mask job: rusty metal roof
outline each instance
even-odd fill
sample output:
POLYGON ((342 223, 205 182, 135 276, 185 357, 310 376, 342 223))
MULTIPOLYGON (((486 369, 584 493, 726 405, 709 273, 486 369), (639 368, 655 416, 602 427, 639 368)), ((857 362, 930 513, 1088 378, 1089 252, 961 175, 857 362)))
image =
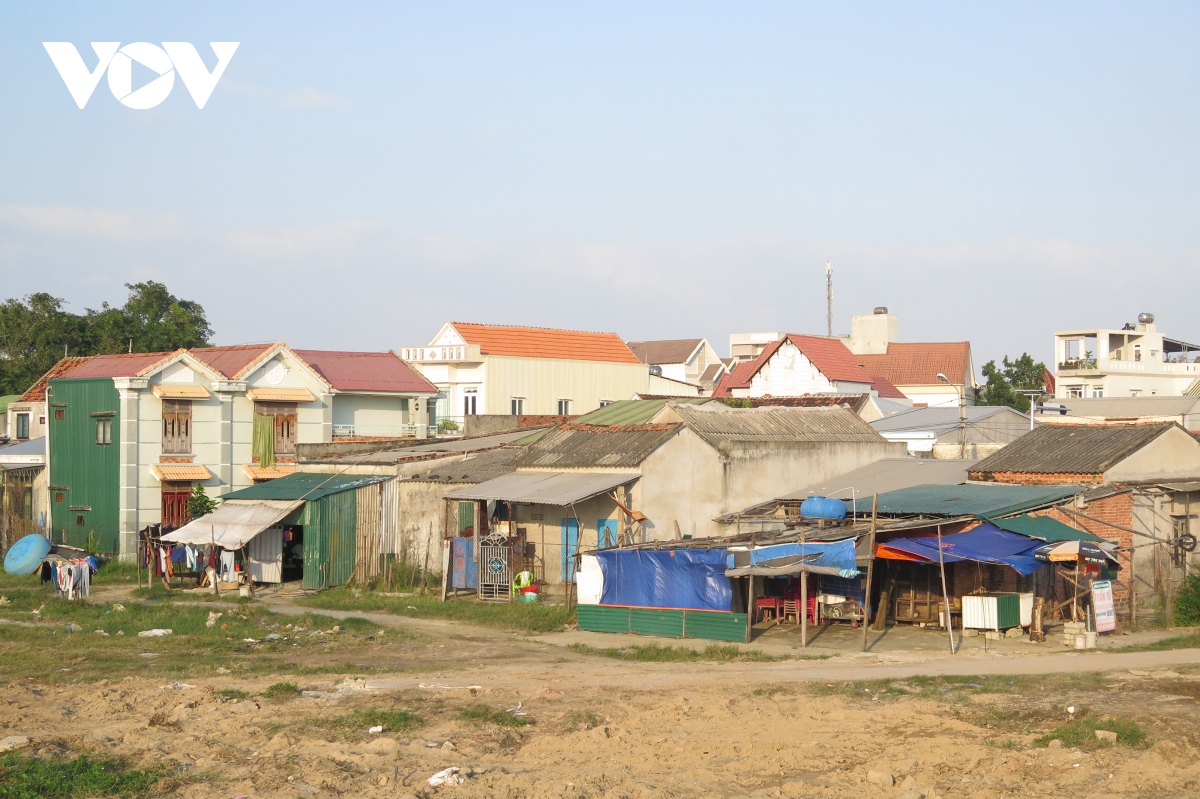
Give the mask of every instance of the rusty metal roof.
POLYGON ((617 425, 575 425, 562 425, 548 432, 528 447, 518 464, 522 467, 562 468, 615 467, 632 467, 638 465, 667 440, 677 433, 682 426, 675 424, 617 425))
POLYGON ((293 350, 292 351, 337 391, 371 391, 409 393, 436 393, 438 389, 392 352, 352 352, 313 350, 293 350))
POLYGON ((89 356, 75 357, 63 357, 15 401, 20 402, 44 402, 46 398, 46 391, 49 380, 65 377, 91 358, 89 356))
POLYGON ((1173 423, 1164 424, 1120 426, 1106 425, 1043 425, 1019 438, 994 454, 980 461, 971 471, 972 476, 999 472, 1040 473, 1100 474, 1177 425, 1173 423))
POLYGON ((885 439, 852 411, 842 408, 805 408, 771 407, 739 409, 708 410, 716 405, 699 406, 676 405, 672 408, 687 427, 715 447, 723 441, 762 442, 853 442, 886 443, 885 439))

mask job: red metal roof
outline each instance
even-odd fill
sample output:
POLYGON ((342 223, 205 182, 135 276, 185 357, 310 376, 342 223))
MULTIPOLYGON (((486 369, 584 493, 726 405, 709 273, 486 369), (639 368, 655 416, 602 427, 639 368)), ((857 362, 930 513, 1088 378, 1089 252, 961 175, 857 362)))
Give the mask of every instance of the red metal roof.
POLYGON ((750 378, 757 369, 758 360, 736 363, 731 370, 722 376, 715 386, 712 394, 713 398, 731 397, 733 388, 743 388, 747 386, 750 378))
POLYGON ((274 343, 217 347, 195 348, 188 351, 191 355, 219 374, 230 379, 241 378, 249 367, 253 365, 269 350, 277 345, 274 343))
POLYGON ((128 377, 136 377, 157 364, 174 356, 176 352, 154 352, 150 353, 128 353, 92 356, 87 361, 71 371, 67 376, 71 379, 128 377))
POLYGON ((932 385, 941 382, 937 378, 938 373, 944 373, 952 384, 961 385, 968 372, 970 357, 970 343, 965 342, 899 343, 889 343, 887 354, 862 355, 856 356, 864 369, 871 375, 884 378, 896 386, 917 385, 932 385))
POLYGON ((611 362, 637 364, 639 359, 616 333, 609 333, 543 328, 452 322, 453 327, 468 344, 479 345, 483 354, 492 355, 611 362))
POLYGON ((291 350, 337 391, 369 391, 415 393, 436 393, 438 389, 392 352, 355 352, 308 350, 291 350))
POLYGON ((17 402, 42 402, 46 400, 46 391, 49 380, 65 377, 81 365, 90 359, 89 355, 79 357, 66 357, 61 359, 18 398, 17 402))

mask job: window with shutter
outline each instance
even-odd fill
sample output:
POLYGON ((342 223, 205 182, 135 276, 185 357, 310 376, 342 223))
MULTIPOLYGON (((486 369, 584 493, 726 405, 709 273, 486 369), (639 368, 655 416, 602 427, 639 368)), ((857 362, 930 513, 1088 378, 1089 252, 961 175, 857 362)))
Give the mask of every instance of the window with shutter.
POLYGON ((191 420, 191 402, 184 400, 163 400, 163 454, 189 454, 191 450, 190 424, 191 420))
POLYGON ((259 416, 273 417, 274 437, 274 455, 294 455, 296 451, 297 431, 297 403, 273 402, 255 402, 255 414, 259 416))

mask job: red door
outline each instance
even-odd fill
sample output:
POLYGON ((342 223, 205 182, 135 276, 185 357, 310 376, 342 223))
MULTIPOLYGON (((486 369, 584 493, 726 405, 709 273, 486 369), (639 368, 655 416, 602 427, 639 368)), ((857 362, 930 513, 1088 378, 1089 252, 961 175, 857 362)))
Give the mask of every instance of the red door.
POLYGON ((168 483, 164 482, 162 486, 161 505, 161 521, 164 532, 168 530, 180 527, 187 523, 188 519, 187 503, 191 493, 191 486, 187 483, 168 483))

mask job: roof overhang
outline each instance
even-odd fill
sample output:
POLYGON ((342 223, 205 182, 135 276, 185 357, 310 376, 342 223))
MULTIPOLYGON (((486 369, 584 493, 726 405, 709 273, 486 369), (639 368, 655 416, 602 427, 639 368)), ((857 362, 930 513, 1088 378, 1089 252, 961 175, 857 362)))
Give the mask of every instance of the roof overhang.
POLYGON ((151 472, 158 481, 184 481, 203 482, 211 479, 212 475, 205 466, 198 464, 183 464, 168 463, 164 464, 151 464, 151 472))
POLYGON ((190 522, 177 530, 162 536, 162 541, 198 545, 213 545, 232 550, 239 549, 260 533, 276 524, 297 508, 304 504, 305 500, 226 500, 212 513, 190 522))
POLYGON ((500 500, 519 503, 565 506, 594 497, 635 481, 640 478, 640 474, 622 473, 531 472, 505 475, 486 482, 454 491, 444 495, 447 500, 500 500))

